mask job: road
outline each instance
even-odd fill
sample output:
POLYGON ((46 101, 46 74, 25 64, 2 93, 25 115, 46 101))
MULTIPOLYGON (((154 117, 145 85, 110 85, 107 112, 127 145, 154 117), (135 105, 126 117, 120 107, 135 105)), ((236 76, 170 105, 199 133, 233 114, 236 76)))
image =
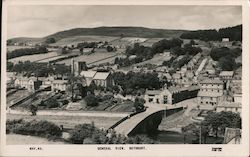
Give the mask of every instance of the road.
POLYGON ((148 107, 145 112, 140 113, 126 120, 114 128, 115 131, 120 134, 127 136, 139 123, 150 115, 156 112, 161 111, 165 109, 165 107, 159 106, 150 106, 152 107, 148 107))

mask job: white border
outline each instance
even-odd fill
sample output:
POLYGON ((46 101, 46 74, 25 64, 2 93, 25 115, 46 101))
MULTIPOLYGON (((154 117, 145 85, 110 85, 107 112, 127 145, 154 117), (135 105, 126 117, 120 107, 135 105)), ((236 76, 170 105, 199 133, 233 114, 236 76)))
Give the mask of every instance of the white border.
MULTIPOLYGON (((152 156, 218 156, 249 156, 249 58, 250 49, 249 44, 249 37, 250 33, 249 28, 250 23, 249 21, 250 17, 249 6, 249 1, 245 0, 192 0, 188 1, 184 0, 151 0, 135 1, 129 0, 123 1, 119 0, 83 0, 85 1, 77 0, 8 0, 4 0, 2 12, 2 55, 1 59, 2 63, 1 70, 1 112, 1 147, 0 156, 145 156, 143 157, 152 156), (126 150, 119 151, 114 149, 116 145, 108 145, 113 151, 96 150, 98 145, 31 145, 42 147, 43 151, 29 151, 30 145, 6 145, 5 125, 6 115, 5 117, 6 97, 6 77, 6 56, 7 24, 7 5, 242 5, 243 31, 243 66, 242 89, 243 94, 242 113, 243 120, 242 123, 243 128, 242 135, 242 144, 238 145, 182 145, 178 144, 174 145, 157 145, 139 145, 141 146, 145 146, 146 150, 127 150, 131 146, 140 146, 138 145, 123 145, 126 150), (217 152, 211 151, 212 147, 222 147, 222 152, 217 152)), ((101 146, 107 146, 106 144, 101 146)))

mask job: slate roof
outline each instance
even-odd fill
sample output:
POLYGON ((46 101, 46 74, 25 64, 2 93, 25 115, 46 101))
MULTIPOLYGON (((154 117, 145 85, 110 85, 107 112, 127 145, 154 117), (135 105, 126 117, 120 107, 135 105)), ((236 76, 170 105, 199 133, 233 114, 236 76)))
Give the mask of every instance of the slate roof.
POLYGON ((68 80, 53 80, 53 83, 62 84, 67 84, 68 82, 68 80))
POLYGON ((147 90, 146 93, 148 95, 158 95, 163 91, 159 90, 147 90))
POLYGON ((241 103, 237 102, 229 102, 225 101, 223 102, 217 105, 219 106, 216 107, 226 107, 230 108, 239 107, 241 108, 242 107, 241 103))
POLYGON ((94 76, 94 78, 92 79, 97 80, 106 80, 110 74, 110 72, 97 72, 94 76))
POLYGON ((94 71, 82 71, 80 74, 80 75, 85 77, 88 78, 93 78, 96 74, 98 72, 94 71))
POLYGON ((223 81, 222 81, 218 79, 206 79, 199 82, 202 84, 223 84, 223 81))
POLYGON ((234 73, 233 71, 220 71, 222 72, 218 75, 221 76, 231 76, 232 77, 234 73))
POLYGON ((223 95, 223 93, 213 92, 207 92, 199 91, 197 96, 206 97, 219 97, 223 95))

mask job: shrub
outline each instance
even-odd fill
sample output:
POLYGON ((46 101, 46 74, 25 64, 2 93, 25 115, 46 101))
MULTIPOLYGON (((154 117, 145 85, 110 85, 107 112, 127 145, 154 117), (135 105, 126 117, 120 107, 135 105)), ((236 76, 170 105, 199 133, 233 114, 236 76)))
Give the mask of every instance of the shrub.
POLYGON ((30 135, 42 137, 45 137, 49 139, 54 138, 52 137, 57 138, 61 137, 62 133, 62 130, 56 125, 50 122, 46 121, 39 121, 33 120, 29 122, 26 122, 21 119, 22 120, 17 120, 7 121, 7 126, 6 130, 10 132, 17 133, 15 134, 30 135))
POLYGON ((55 98, 50 98, 50 99, 44 102, 44 105, 48 108, 54 108, 59 107, 60 104, 59 103, 55 98))
POLYGON ((90 94, 86 96, 85 99, 88 106, 93 106, 91 107, 96 106, 98 105, 98 98, 94 97, 96 96, 92 94, 90 94))
POLYGON ((88 124, 79 124, 81 125, 76 125, 74 129, 74 131, 73 129, 70 133, 70 136, 69 141, 74 144, 83 144, 84 139, 91 137, 92 137, 92 135, 95 129, 94 125, 88 124))

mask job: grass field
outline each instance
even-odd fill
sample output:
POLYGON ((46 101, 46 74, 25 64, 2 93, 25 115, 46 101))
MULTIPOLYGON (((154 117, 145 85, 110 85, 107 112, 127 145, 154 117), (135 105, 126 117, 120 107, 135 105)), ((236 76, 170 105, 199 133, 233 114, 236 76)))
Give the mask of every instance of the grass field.
POLYGON ((155 43, 165 38, 151 38, 141 43, 141 45, 145 46, 150 47, 155 43))
POLYGON ((59 55, 48 58, 44 59, 38 61, 38 63, 45 63, 58 59, 66 57, 63 55, 57 56, 59 55))
POLYGON ((77 43, 84 42, 98 42, 102 41, 105 42, 105 41, 109 42, 118 38, 118 37, 102 36, 73 36, 75 37, 70 37, 64 38, 60 40, 55 43, 51 44, 51 46, 58 46, 73 45, 77 45, 77 43))
POLYGON ((6 144, 9 145, 25 145, 42 144, 64 144, 64 142, 54 141, 49 141, 45 138, 38 137, 26 135, 14 134, 7 134, 6 137, 6 144))
POLYGON ((19 57, 8 60, 9 61, 15 64, 19 62, 20 61, 24 62, 25 61, 35 62, 39 60, 43 60, 44 59, 53 57, 58 56, 57 52, 48 52, 50 53, 40 54, 31 55, 23 56, 19 57))
POLYGON ((31 48, 33 47, 30 46, 7 46, 7 52, 11 52, 17 49, 31 48))
MULTIPOLYGON (((96 64, 100 64, 106 62, 110 62, 114 61, 115 57, 116 53, 114 52, 97 52, 93 53, 89 55, 82 55, 74 58, 75 61, 84 61, 87 63, 85 64, 89 64, 93 65, 94 63, 96 64), (107 59, 104 58, 108 58, 109 59, 107 59), (105 60, 104 60, 102 59, 106 59, 105 60), (112 57, 113 55, 114 57, 112 57), (98 61, 100 62, 97 62, 98 61)), ((57 63, 62 64, 70 65, 71 63, 71 59, 67 59, 59 62, 57 63)))
POLYGON ((165 56, 162 54, 155 54, 153 58, 149 60, 147 60, 143 62, 136 64, 134 65, 141 65, 148 64, 163 65, 161 64, 165 61, 167 61, 172 57, 168 56, 165 56))
POLYGON ((27 121, 30 121, 35 119, 38 120, 46 120, 54 123, 57 125, 63 125, 65 129, 66 128, 73 128, 75 125, 87 123, 89 124, 93 122, 94 122, 95 126, 101 128, 108 128, 114 124, 122 118, 123 117, 99 117, 81 116, 64 116, 52 115, 54 116, 42 115, 32 116, 26 115, 8 114, 7 115, 7 119, 13 120, 14 119, 21 119, 21 118, 27 121))

